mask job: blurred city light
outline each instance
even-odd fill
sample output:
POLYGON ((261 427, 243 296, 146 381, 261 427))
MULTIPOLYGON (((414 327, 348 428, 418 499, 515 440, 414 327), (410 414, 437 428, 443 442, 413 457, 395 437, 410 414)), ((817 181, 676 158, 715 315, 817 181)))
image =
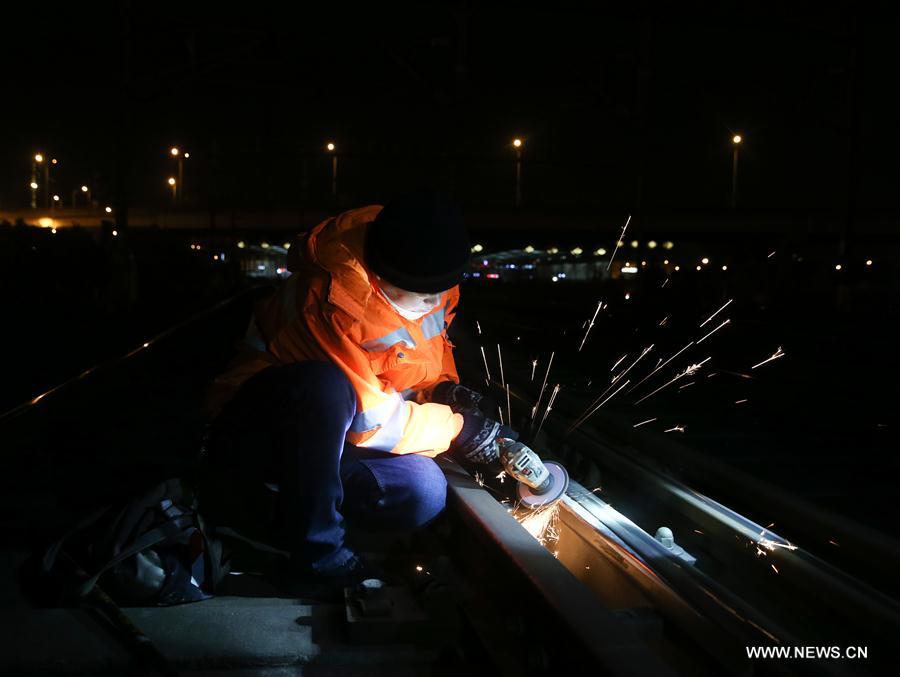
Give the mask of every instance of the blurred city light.
POLYGON ((177 156, 180 154, 180 150, 176 147, 172 147, 170 150, 171 155, 173 156, 177 156))
POLYGON ((571 254, 578 256, 582 254, 583 250, 579 247, 576 246, 575 248, 571 250, 571 254))
POLYGON ((667 241, 663 243, 663 248, 667 250, 671 250, 674 246, 673 242, 669 241, 667 241))
POLYGON ((520 148, 523 144, 522 140, 518 138, 514 138, 512 143, 515 148, 520 148))
POLYGON ((112 208, 108 206, 106 207, 105 208, 105 212, 108 213, 112 213, 112 208))
POLYGON ((531 254, 529 253, 533 253, 535 250, 533 246, 529 245, 524 248, 524 250, 525 252, 531 254))
POLYGON ((81 186, 81 190, 83 193, 87 193, 88 191, 89 190, 87 185, 83 185, 81 186))
POLYGON ((649 241, 648 240, 647 247, 650 249, 655 249, 657 246, 657 242, 653 240, 649 241))
POLYGON ((39 163, 43 162, 43 158, 44 159, 42 154, 39 153, 34 156, 34 160, 38 163, 39 163))
POLYGON ((173 177, 169 177, 167 181, 168 185, 173 186, 175 186, 176 182, 176 179, 173 177))
POLYGON ((707 257, 703 257, 701 260, 701 262, 703 265, 707 265, 709 263, 709 259, 707 257))
POLYGON ((483 251, 483 246, 480 244, 475 244, 471 249, 471 251, 477 253, 483 251))
POLYGON ((332 142, 328 142, 326 146, 326 148, 329 152, 333 152, 334 151, 336 147, 334 143, 332 142))
POLYGON ((732 140, 733 144, 740 144, 742 141, 742 136, 738 134, 737 134, 733 136, 732 140))

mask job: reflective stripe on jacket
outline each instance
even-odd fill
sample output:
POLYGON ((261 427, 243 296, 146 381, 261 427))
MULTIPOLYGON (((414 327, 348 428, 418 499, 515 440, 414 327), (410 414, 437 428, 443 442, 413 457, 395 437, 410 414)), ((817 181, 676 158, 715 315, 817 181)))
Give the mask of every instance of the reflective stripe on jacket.
POLYGON ((462 426, 462 417, 447 406, 428 402, 431 390, 439 381, 459 381, 445 328, 452 322, 459 296, 458 286, 444 293, 439 306, 414 322, 401 317, 375 289, 361 258, 365 229, 382 207, 372 206, 353 210, 327 220, 297 238, 289 251, 288 264, 291 276, 283 282, 277 292, 257 303, 242 353, 219 379, 218 406, 249 376, 271 364, 288 364, 305 360, 332 361, 347 376, 357 396, 357 410, 347 433, 347 441, 355 445, 397 453, 420 453, 431 456, 445 451, 462 426))

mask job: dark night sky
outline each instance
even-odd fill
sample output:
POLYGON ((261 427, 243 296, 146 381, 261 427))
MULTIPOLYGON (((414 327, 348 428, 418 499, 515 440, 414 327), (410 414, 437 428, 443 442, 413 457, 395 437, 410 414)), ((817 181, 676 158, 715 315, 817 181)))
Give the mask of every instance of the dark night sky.
POLYGON ((328 181, 322 143, 335 138, 342 153, 342 178, 358 200, 377 199, 398 186, 418 180, 454 181, 468 202, 489 204, 498 197, 497 177, 508 178, 512 135, 524 136, 530 204, 549 206, 632 206, 642 175, 645 202, 656 207, 709 207, 727 204, 733 131, 746 136, 741 158, 742 201, 746 206, 843 208, 847 200, 856 95, 860 207, 897 208, 898 136, 891 131, 898 117, 896 22, 882 6, 853 3, 668 3, 471 3, 447 1, 360 6, 337 3, 291 11, 282 3, 243 3, 229 7, 186 3, 45 3, 3 12, 3 123, 0 150, 0 207, 26 206, 29 159, 38 148, 60 157, 62 192, 93 176, 99 191, 112 191, 118 148, 130 162, 133 203, 152 205, 165 199, 164 177, 173 171, 164 150, 174 143, 194 151, 190 175, 196 194, 238 207, 296 206, 305 172, 312 195, 328 181))

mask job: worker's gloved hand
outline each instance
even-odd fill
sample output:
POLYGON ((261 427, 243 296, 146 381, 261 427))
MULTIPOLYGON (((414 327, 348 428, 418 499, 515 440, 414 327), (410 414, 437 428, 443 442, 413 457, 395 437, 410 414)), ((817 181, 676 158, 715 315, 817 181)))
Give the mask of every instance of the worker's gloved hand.
POLYGON ((432 401, 436 403, 443 404, 450 406, 454 413, 461 413, 466 410, 476 410, 481 409, 480 405, 484 400, 484 396, 480 393, 464 386, 455 383, 451 381, 446 381, 438 384, 432 391, 432 401))
POLYGON ((439 384, 433 389, 431 401, 449 406, 454 413, 478 412, 487 417, 495 418, 498 410, 498 401, 490 394, 485 395, 477 391, 450 381, 446 381, 439 384))
POLYGON ((451 452, 461 455, 471 462, 487 464, 500 461, 500 454, 498 440, 505 438, 514 440, 518 438, 518 434, 510 428, 492 419, 486 417, 478 411, 470 409, 462 412, 464 421, 462 430, 451 443, 450 448, 451 452))

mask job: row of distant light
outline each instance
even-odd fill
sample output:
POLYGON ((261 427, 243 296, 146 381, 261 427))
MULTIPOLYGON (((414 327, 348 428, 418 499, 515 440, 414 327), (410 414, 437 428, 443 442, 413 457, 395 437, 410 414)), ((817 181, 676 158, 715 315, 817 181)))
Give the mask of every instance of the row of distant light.
MULTIPOLYGON (((240 250, 246 248, 247 243, 243 241, 237 242, 237 246, 240 250)), ((269 243, 264 241, 265 242, 261 242, 259 246, 264 249, 268 249, 272 246, 269 243)), ((288 242, 285 242, 280 246, 285 249, 289 249, 292 243, 288 242)))
MULTIPOLYGON (((600 247, 592 253, 596 256, 603 256, 607 254, 607 249, 600 247)), ((573 255, 578 256, 584 253, 583 249, 578 246, 569 251, 573 255)), ((674 243, 670 241, 666 241, 661 244, 663 249, 670 250, 674 247, 674 243)), ((476 244, 470 249, 474 253, 479 253, 483 251, 484 247, 480 244, 476 244)), ((646 243, 647 249, 655 249, 658 245, 657 241, 651 240, 646 243)), ((559 253, 559 248, 553 247, 546 250, 548 254, 554 255, 559 253)), ((639 240, 632 240, 629 245, 636 250, 640 245, 639 240)), ((529 245, 522 250, 530 254, 536 251, 533 246, 529 245)), ((625 241, 619 240, 618 245, 620 248, 626 246, 625 241)))

